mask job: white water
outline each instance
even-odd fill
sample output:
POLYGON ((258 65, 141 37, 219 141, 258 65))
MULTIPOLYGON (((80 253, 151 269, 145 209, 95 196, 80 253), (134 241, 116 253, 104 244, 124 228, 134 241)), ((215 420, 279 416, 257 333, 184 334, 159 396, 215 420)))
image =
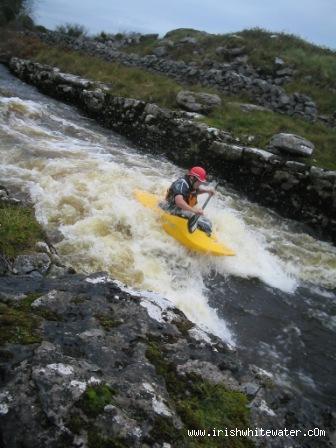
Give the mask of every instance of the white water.
POLYGON ((163 195, 169 184, 184 172, 171 163, 136 152, 118 139, 65 106, 11 98, 0 97, 0 182, 6 185, 14 185, 29 191, 36 205, 37 218, 48 230, 59 229, 65 238, 56 246, 61 256, 77 269, 85 272, 106 271, 113 277, 135 288, 154 291, 171 300, 193 321, 232 343, 233 338, 225 323, 208 304, 204 281, 214 270, 224 276, 234 275, 245 278, 257 278, 269 286, 293 293, 300 283, 310 281, 317 287, 336 288, 336 251, 331 245, 316 240, 306 235, 293 232, 285 221, 221 188, 207 208, 207 216, 212 220, 217 237, 236 251, 238 256, 218 258, 198 255, 190 252, 162 231, 154 212, 146 209, 134 199, 133 190, 137 188, 163 195))

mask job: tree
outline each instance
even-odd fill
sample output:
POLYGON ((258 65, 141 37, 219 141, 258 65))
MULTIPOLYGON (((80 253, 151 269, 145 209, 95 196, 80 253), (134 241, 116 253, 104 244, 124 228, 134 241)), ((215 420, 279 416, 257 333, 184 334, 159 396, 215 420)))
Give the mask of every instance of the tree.
POLYGON ((0 25, 5 25, 16 22, 24 26, 26 25, 33 26, 33 21, 30 16, 31 16, 33 8, 34 0, 1 0, 0 5, 0 25))

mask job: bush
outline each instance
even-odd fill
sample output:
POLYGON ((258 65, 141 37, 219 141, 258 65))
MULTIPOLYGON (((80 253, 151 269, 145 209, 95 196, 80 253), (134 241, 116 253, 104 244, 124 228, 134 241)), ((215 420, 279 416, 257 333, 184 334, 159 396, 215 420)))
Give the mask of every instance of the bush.
POLYGON ((86 36, 88 34, 88 30, 82 25, 77 24, 65 23, 67 24, 56 26, 56 31, 60 33, 66 34, 71 37, 77 38, 82 36, 86 36))

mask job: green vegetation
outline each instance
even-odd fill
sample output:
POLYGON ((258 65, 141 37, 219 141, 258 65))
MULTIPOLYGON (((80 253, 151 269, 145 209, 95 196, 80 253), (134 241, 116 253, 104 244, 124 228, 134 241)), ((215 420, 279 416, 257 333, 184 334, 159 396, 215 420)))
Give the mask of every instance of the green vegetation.
MULTIPOLYGON (((202 64, 205 59, 220 62, 231 62, 233 58, 229 55, 217 54, 215 50, 219 47, 232 48, 242 47, 249 58, 249 64, 261 70, 264 75, 273 75, 278 68, 275 63, 275 58, 280 57, 285 63, 296 71, 293 82, 284 87, 288 93, 296 92, 305 93, 313 98, 321 113, 332 114, 336 109, 336 52, 310 43, 297 36, 283 33, 274 33, 258 28, 254 28, 240 32, 217 35, 190 29, 179 29, 168 32, 164 37, 175 43, 173 47, 167 47, 168 54, 171 59, 183 60, 187 62, 195 61, 202 64), (187 42, 181 44, 180 40, 187 37, 198 39, 196 46, 187 42)), ((142 42, 137 45, 131 45, 127 50, 142 54, 149 54, 157 46, 163 45, 158 41, 153 40, 148 42, 142 42)))
POLYGON ((230 103, 224 103, 223 107, 215 111, 203 120, 210 126, 223 128, 239 138, 243 144, 260 148, 266 148, 270 140, 273 135, 281 132, 297 134, 313 142, 315 146, 312 162, 304 162, 330 169, 336 169, 336 154, 335 149, 336 133, 336 129, 332 129, 325 126, 321 123, 310 123, 304 120, 299 119, 276 113, 256 111, 252 113, 248 113, 241 111, 238 104, 230 103), (254 141, 248 141, 248 136, 254 136, 254 141))
POLYGON ((28 28, 32 28, 34 24, 30 16, 32 3, 32 0, 2 0, 0 6, 0 26, 4 26, 9 24, 28 28))
POLYGON ((158 103, 164 107, 172 107, 175 103, 175 98, 181 87, 177 83, 165 76, 155 75, 141 69, 126 67, 116 63, 109 63, 97 58, 92 57, 69 51, 52 48, 44 47, 33 56, 39 62, 58 66, 64 71, 83 76, 101 82, 107 83, 110 87, 110 91, 114 95, 136 98, 158 103))
POLYGON ((34 249, 35 243, 40 240, 46 237, 42 228, 35 218, 33 210, 27 207, 22 207, 14 205, 8 205, 0 202, 0 253, 7 258, 11 259, 22 253, 26 253, 34 249))
POLYGON ((0 325, 1 329, 0 336, 0 346, 6 343, 21 344, 28 344, 37 343, 41 341, 41 340, 38 330, 38 326, 42 318, 32 311, 31 307, 31 303, 39 297, 39 294, 30 294, 16 306, 11 306, 0 302, 0 325))
MULTIPOLYGON (((229 131, 247 144, 246 137, 252 134, 256 137, 252 145, 262 148, 266 147, 271 137, 278 132, 290 132, 301 136, 313 142, 316 148, 313 163, 324 168, 336 169, 336 160, 334 146, 336 130, 327 127, 320 123, 310 123, 302 119, 294 118, 278 113, 257 112, 249 113, 241 111, 239 107, 230 104, 232 100, 249 102, 248 97, 230 97, 220 94, 223 104, 221 108, 213 112, 210 116, 203 119, 207 124, 229 131)), ((96 58, 90 57, 73 52, 56 49, 45 48, 37 53, 35 57, 39 62, 59 66, 62 70, 77 74, 98 81, 105 82, 110 85, 112 94, 140 99, 157 103, 163 107, 176 108, 176 95, 183 87, 173 80, 163 76, 153 74, 141 69, 125 67, 115 63, 108 63, 96 58)), ((190 86, 191 90, 197 91, 201 90, 214 93, 215 89, 190 86)), ((333 98, 324 91, 328 102, 336 101, 336 94, 333 98)))
POLYGON ((111 309, 110 312, 105 314, 96 314, 95 317, 100 323, 103 328, 107 331, 109 331, 114 328, 120 325, 121 321, 120 320, 115 318, 114 313, 111 309))
POLYGON ((115 395, 115 391, 105 384, 100 385, 96 385, 88 386, 80 401, 78 405, 88 417, 96 417, 103 412, 106 405, 111 404, 113 396, 115 395))
MULTIPOLYGON (((202 120, 210 125, 230 132, 236 137, 240 138, 242 143, 266 149, 271 137, 278 132, 290 132, 301 136, 315 143, 314 159, 312 163, 323 168, 336 169, 336 161, 334 144, 336 133, 335 129, 328 128, 321 123, 310 123, 304 120, 277 113, 255 112, 245 113, 231 102, 254 102, 246 96, 226 96, 212 88, 195 85, 184 86, 166 76, 153 74, 143 69, 128 67, 115 63, 111 63, 73 51, 48 47, 35 39, 28 38, 24 41, 12 38, 10 44, 13 53, 23 57, 33 57, 36 61, 60 67, 64 71, 79 75, 109 85, 111 94, 153 102, 161 106, 173 109, 177 108, 176 95, 182 89, 186 89, 220 94, 223 106, 202 120), (255 136, 253 141, 247 140, 248 136, 255 136)), ((172 59, 181 59, 203 63, 204 59, 216 60, 222 62, 226 61, 224 56, 216 54, 216 48, 223 46, 228 48, 243 47, 249 58, 249 63, 259 68, 266 74, 274 73, 277 68, 274 61, 276 57, 281 57, 287 66, 297 70, 292 82, 284 86, 288 93, 299 92, 311 96, 318 106, 320 113, 331 114, 336 111, 336 53, 328 49, 313 45, 295 36, 282 33, 273 34, 264 30, 258 29, 247 30, 234 34, 214 35, 195 30, 179 29, 170 32, 164 37, 176 43, 173 48, 168 47, 169 55, 172 59), (178 43, 185 37, 195 37, 198 42, 196 47, 189 43, 178 43), (193 53, 197 46, 197 54, 193 53)), ((162 45, 159 40, 149 36, 136 45, 131 45, 122 50, 134 51, 144 54, 151 53, 154 47, 162 45)), ((107 33, 101 33, 102 40, 108 37, 107 33)))
POLYGON ((249 411, 247 407, 248 402, 246 396, 241 393, 227 390, 224 386, 212 384, 193 374, 178 376, 175 367, 164 358, 164 346, 155 341, 150 341, 145 355, 155 367, 157 373, 163 377, 173 405, 184 424, 182 431, 174 428, 169 418, 165 417, 158 417, 154 423, 151 435, 155 441, 167 441, 174 446, 192 448, 197 446, 212 447, 228 447, 232 448, 253 447, 254 445, 248 438, 223 438, 219 437, 193 438, 188 437, 187 430, 194 429, 210 430, 215 427, 221 427, 247 429, 249 422, 249 411))
POLYGON ((101 435, 101 429, 97 427, 83 418, 79 413, 77 413, 72 415, 67 425, 71 431, 75 434, 80 434, 84 429, 87 433, 88 441, 88 448, 129 448, 129 443, 123 439, 118 437, 106 438, 101 435))
POLYGON ((71 37, 76 38, 82 36, 86 36, 88 32, 88 31, 84 26, 77 24, 65 23, 67 24, 56 26, 56 31, 61 33, 66 34, 71 37))
POLYGON ((123 439, 118 437, 106 438, 101 435, 101 429, 96 427, 90 419, 95 418, 104 412, 104 407, 107 405, 112 403, 115 392, 111 387, 106 384, 96 385, 88 386, 85 392, 81 398, 77 403, 77 408, 72 409, 72 414, 67 424, 70 430, 75 434, 79 434, 84 430, 87 432, 89 448, 125 448, 130 445, 123 439))

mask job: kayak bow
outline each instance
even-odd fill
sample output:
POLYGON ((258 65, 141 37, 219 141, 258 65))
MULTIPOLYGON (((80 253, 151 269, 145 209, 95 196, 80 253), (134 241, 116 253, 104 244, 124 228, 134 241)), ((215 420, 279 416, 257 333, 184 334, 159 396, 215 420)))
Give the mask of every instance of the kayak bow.
POLYGON ((219 242, 215 236, 209 236, 204 232, 198 229, 197 229, 191 234, 188 229, 188 220, 184 218, 167 213, 159 207, 159 197, 153 194, 144 191, 136 190, 134 193, 137 200, 146 207, 153 209, 159 214, 163 229, 171 236, 186 247, 192 250, 210 255, 221 256, 232 256, 236 254, 230 248, 219 242))

